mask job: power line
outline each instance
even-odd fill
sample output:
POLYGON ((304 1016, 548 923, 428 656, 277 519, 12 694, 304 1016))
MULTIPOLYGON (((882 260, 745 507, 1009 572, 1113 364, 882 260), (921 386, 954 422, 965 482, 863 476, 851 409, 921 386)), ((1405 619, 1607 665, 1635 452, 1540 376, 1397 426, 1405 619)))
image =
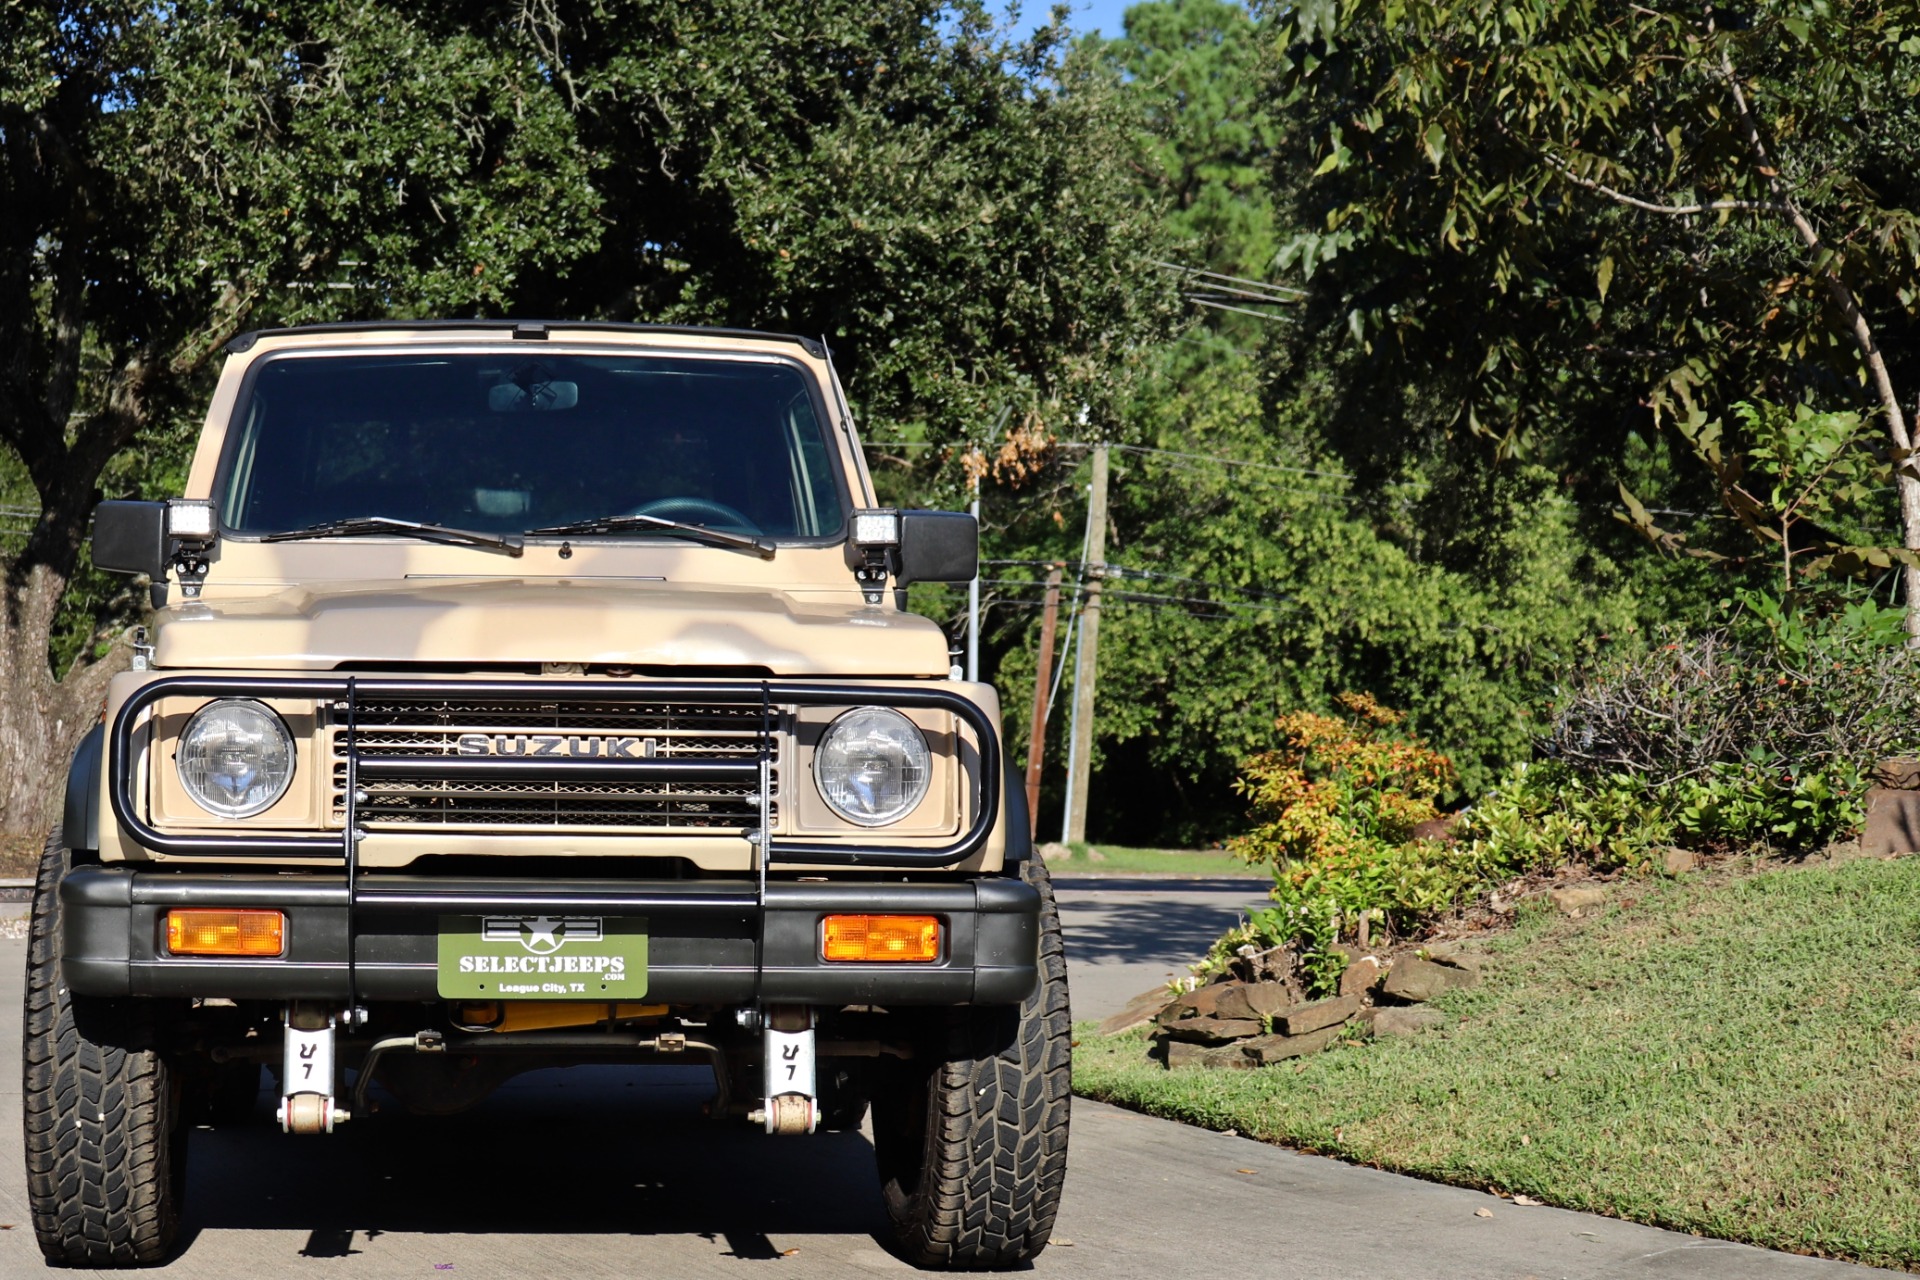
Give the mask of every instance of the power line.
MULTIPOLYGON (((1225 456, 1136 445, 1108 444, 1110 448, 1125 453, 1171 457, 1192 461, 1210 462, 1226 466, 1242 467, 1350 481, 1356 478, 1349 474, 1225 456)), ((867 441, 867 447, 892 449, 957 448, 961 446, 929 442, 893 442, 867 441)), ((1088 449, 1096 447, 1099 442, 1057 440, 1052 443, 1059 448, 1088 449)))
POLYGON ((1307 291, 1287 286, 1281 286, 1237 276, 1194 268, 1158 260, 1151 260, 1155 266, 1186 275, 1221 281, 1248 290, 1257 291, 1257 295, 1272 296, 1277 301, 1294 302, 1307 296, 1307 291))

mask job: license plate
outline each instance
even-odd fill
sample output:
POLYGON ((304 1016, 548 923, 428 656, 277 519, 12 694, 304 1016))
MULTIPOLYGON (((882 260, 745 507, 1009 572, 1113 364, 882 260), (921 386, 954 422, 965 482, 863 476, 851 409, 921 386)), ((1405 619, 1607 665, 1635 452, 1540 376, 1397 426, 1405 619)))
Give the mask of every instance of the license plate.
POLYGON ((447 999, 571 999, 601 1001, 636 1000, 646 995, 647 936, 645 919, 635 917, 517 916, 443 916, 439 920, 438 994, 447 999))

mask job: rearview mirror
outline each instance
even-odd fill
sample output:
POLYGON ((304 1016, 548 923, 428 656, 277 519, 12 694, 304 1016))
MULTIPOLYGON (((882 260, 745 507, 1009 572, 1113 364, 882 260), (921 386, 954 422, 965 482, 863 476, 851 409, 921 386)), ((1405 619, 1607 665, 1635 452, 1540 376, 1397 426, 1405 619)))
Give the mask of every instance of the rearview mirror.
POLYGON ((578 383, 569 381, 543 381, 523 386, 513 382, 502 383, 488 389, 488 408, 496 413, 569 410, 578 404, 578 383))

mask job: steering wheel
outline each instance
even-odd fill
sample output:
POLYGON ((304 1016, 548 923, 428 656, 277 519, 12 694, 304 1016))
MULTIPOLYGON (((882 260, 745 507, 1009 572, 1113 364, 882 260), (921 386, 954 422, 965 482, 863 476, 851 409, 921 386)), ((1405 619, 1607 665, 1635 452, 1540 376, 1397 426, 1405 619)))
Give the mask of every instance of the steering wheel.
POLYGON ((755 535, 763 532, 755 522, 734 508, 714 500, 693 496, 676 496, 649 501, 625 513, 630 515, 651 516, 695 524, 713 524, 755 535))

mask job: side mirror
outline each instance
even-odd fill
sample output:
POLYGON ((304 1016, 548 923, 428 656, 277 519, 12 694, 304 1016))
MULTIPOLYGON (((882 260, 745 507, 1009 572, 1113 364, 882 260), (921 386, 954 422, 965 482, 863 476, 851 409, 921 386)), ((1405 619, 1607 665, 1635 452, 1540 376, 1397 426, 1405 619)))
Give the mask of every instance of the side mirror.
POLYGON ((979 574, 979 533, 977 521, 968 513, 930 510, 912 510, 901 512, 898 582, 903 586, 913 582, 967 583, 979 574))
POLYGON ((165 583, 171 550, 167 532, 167 504, 162 502, 103 501, 95 509, 92 540, 92 559, 97 568, 115 572, 147 575, 157 583, 165 583))
POLYGON ((957 512, 879 508, 853 511, 850 523, 850 536, 846 548, 847 561, 869 605, 880 604, 889 575, 898 589, 917 581, 958 583, 971 581, 978 573, 978 524, 972 515, 957 512))

